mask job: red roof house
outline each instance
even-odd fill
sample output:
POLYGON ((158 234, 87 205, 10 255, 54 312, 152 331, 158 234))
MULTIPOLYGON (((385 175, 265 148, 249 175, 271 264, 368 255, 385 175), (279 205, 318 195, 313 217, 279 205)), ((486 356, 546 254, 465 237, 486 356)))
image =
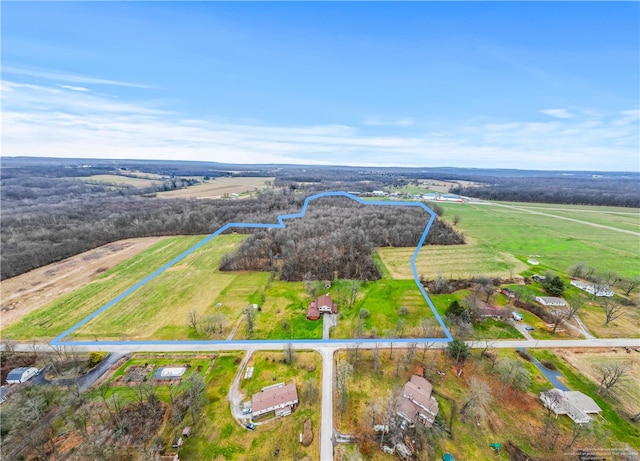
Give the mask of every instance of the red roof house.
POLYGON ((331 297, 327 294, 318 297, 317 301, 313 301, 309 304, 307 314, 307 319, 312 320, 319 320, 321 313, 337 313, 337 304, 332 302, 331 297))

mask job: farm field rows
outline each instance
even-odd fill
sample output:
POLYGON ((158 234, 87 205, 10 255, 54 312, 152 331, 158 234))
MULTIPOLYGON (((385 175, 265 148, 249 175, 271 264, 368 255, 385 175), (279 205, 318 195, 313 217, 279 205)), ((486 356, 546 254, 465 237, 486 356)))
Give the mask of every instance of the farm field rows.
POLYGON ((276 178, 262 177, 222 177, 210 180, 203 184, 199 184, 182 189, 171 191, 161 192, 156 195, 160 198, 220 198, 228 194, 236 193, 237 194, 246 194, 252 192, 256 189, 265 189, 266 183, 272 181, 276 178))
MULTIPOLYGON (((424 246, 416 259, 416 268, 419 275, 431 280, 439 274, 452 279, 470 278, 474 276, 483 275, 491 277, 507 277, 525 270, 529 267, 512 255, 504 252, 494 251, 479 243, 471 237, 467 237, 467 243, 463 245, 442 245, 424 246)), ((413 279, 413 272, 410 264, 415 248, 401 248, 383 247, 376 251, 394 279, 413 279)))

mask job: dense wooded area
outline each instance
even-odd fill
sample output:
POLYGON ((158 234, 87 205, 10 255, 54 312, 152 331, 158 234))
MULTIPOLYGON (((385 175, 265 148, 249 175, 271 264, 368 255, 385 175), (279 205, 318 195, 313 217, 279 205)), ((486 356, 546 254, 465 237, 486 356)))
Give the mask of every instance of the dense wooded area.
MULTIPOLYGON (((2 208, 0 237, 1 279, 8 278, 120 239, 135 237, 211 233, 227 222, 274 222, 278 214, 299 211, 305 196, 327 190, 369 192, 391 186, 403 186, 416 179, 467 180, 483 183, 482 187, 457 188, 454 192, 476 197, 518 201, 612 205, 640 207, 640 184, 636 173, 608 173, 604 176, 585 172, 574 172, 571 177, 559 172, 530 172, 514 170, 482 170, 439 168, 428 169, 289 166, 267 165, 228 165, 211 162, 137 161, 0 157, 0 197, 2 208), (197 176, 213 178, 230 175, 275 177, 275 188, 254 198, 239 201, 178 199, 164 200, 155 198, 156 192, 183 187, 197 181, 197 176), (86 181, 91 174, 133 176, 141 172, 160 175, 156 185, 145 188, 137 188, 127 184, 86 181)), ((375 226, 377 236, 364 238, 358 249, 369 253, 368 247, 402 241, 415 245, 417 240, 402 236, 419 232, 391 225, 391 229, 382 230, 386 223, 375 226)), ((356 245, 356 241, 349 243, 346 229, 357 229, 340 214, 338 228, 344 227, 346 236, 331 235, 333 251, 341 245, 356 245)), ((437 223, 429 234, 429 242, 455 243, 453 234, 437 223)), ((365 275, 374 269, 361 266, 348 271, 365 275)))
MULTIPOLYGON (((305 279, 318 280, 340 278, 348 279, 373 280, 379 279, 380 275, 372 258, 372 252, 375 247, 390 246, 417 246, 430 217, 423 209, 400 207, 384 207, 359 204, 346 198, 324 198, 311 202, 304 218, 290 221, 285 229, 264 230, 257 232, 243 242, 236 252, 224 256, 220 266, 221 270, 244 270, 279 271, 281 280, 298 281, 305 279)), ((464 244, 464 238, 443 221, 435 220, 427 237, 426 244, 464 244)))

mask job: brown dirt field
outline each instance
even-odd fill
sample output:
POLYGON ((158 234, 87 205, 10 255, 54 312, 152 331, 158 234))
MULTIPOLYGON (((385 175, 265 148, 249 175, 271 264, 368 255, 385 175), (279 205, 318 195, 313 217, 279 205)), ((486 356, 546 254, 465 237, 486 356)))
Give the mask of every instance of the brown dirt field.
POLYGON ((270 177, 222 177, 200 184, 183 189, 158 193, 156 197, 163 198, 220 198, 227 194, 235 193, 240 194, 253 191, 255 189, 264 189, 267 181, 272 181, 276 178, 270 177))
POLYGON ((145 238, 129 239, 111 243, 53 264, 48 265, 0 282, 0 300, 1 322, 3 328, 13 323, 29 313, 52 302, 59 297, 72 291, 90 282, 102 273, 163 239, 164 237, 151 237, 145 238))
POLYGON ((633 415, 640 412, 640 387, 636 384, 640 382, 640 353, 631 348, 629 354, 622 348, 600 348, 596 349, 559 349, 554 352, 595 383, 599 384, 597 365, 607 363, 620 363, 625 365, 628 370, 628 379, 622 384, 615 387, 611 390, 611 395, 617 399, 629 415, 633 415))

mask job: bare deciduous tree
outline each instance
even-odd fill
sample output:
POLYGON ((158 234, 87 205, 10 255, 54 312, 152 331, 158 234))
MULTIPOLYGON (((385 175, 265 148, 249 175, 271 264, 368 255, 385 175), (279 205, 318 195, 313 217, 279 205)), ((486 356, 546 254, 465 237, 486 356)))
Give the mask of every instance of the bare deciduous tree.
POLYGON ((460 415, 462 420, 466 420, 467 417, 477 417, 481 418, 486 414, 486 410, 492 399, 489 387, 487 383, 475 377, 471 377, 470 381, 471 391, 465 402, 460 409, 460 415))
POLYGON ((622 290, 623 289, 626 296, 629 296, 633 290, 634 291, 639 285, 640 287, 640 277, 634 276, 636 277, 632 277, 624 278, 621 281, 622 290))
POLYGON ((341 412, 344 412, 346 406, 348 394, 348 385, 351 379, 353 372, 353 366, 349 362, 345 360, 341 360, 338 364, 337 369, 337 377, 336 375, 339 408, 341 412))
POLYGON ((613 298, 603 298, 605 299, 601 302, 601 306, 604 311, 605 317, 605 321, 604 325, 607 326, 613 321, 623 316, 626 312, 626 306, 618 302, 613 298))
POLYGON ((627 378, 629 366, 623 363, 607 363, 596 366, 599 380, 599 388, 598 393, 601 394, 609 392, 614 387, 623 383, 627 378))

